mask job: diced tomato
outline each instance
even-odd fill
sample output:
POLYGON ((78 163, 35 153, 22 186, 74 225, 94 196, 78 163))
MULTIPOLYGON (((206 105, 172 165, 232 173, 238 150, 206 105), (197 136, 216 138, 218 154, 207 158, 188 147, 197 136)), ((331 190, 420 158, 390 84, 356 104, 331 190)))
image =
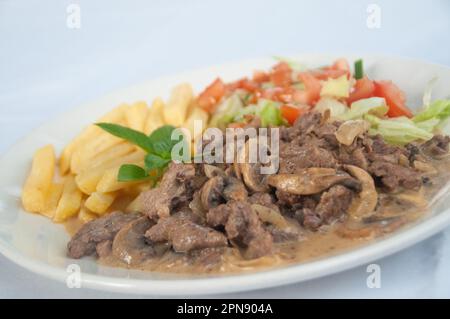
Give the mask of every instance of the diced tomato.
POLYGON ((338 70, 327 68, 323 69, 320 69, 311 71, 310 73, 316 78, 320 80, 326 80, 329 78, 333 78, 333 79, 341 77, 342 75, 346 75, 348 73, 344 70, 338 70))
POLYGON ((320 92, 322 86, 319 80, 310 73, 306 72, 303 72, 298 75, 300 81, 304 84, 305 90, 303 91, 299 90, 294 93, 293 100, 299 103, 311 105, 315 104, 320 97, 320 92))
POLYGON ((362 78, 357 80, 355 84, 354 89, 350 94, 347 100, 348 105, 358 100, 373 97, 375 92, 375 83, 366 77, 362 78))
POLYGON ((253 81, 258 83, 262 83, 265 82, 270 81, 270 77, 269 74, 263 71, 254 71, 253 76, 253 81))
POLYGON ((243 89, 249 92, 249 93, 253 93, 258 90, 259 90, 259 85, 255 82, 247 78, 243 78, 241 79, 236 81, 229 84, 228 85, 227 87, 229 91, 233 91, 237 89, 243 89))
POLYGON ((224 95, 226 90, 226 86, 220 78, 217 78, 214 82, 209 85, 199 96, 197 102, 199 106, 209 113, 213 113, 216 105, 224 95))
POLYGON ((385 98, 387 105, 388 103, 389 109, 387 115, 390 117, 394 117, 403 116, 412 117, 412 113, 410 109, 406 105, 406 100, 404 92, 397 86, 391 81, 375 81, 374 83, 375 87, 374 96, 381 97, 385 98))
POLYGON ((270 75, 270 81, 276 86, 281 87, 285 87, 289 86, 292 82, 292 70, 286 62, 281 62, 279 63, 273 67, 272 72, 270 75))
POLYGON ((275 87, 274 88, 270 88, 263 90, 261 96, 262 98, 276 101, 280 101, 280 95, 287 90, 285 88, 275 87))
POLYGON ((291 105, 287 104, 283 104, 280 108, 281 113, 284 119, 285 118, 288 122, 288 123, 292 125, 296 120, 300 116, 308 111, 308 108, 305 107, 301 108, 291 105))
POLYGON ((350 76, 350 67, 347 60, 343 58, 336 60, 333 64, 333 65, 314 70, 313 69, 310 73, 318 79, 322 80, 326 80, 329 78, 338 78, 344 75, 350 76))

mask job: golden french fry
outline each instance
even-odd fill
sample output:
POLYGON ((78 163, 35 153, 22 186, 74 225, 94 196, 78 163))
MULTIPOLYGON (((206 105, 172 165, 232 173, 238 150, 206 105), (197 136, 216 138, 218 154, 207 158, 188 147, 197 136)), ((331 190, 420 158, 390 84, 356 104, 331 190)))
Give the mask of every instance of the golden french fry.
POLYGON ((142 150, 137 150, 125 156, 112 159, 101 164, 97 166, 92 167, 89 169, 82 172, 76 176, 76 182, 79 188, 83 193, 88 194, 95 192, 98 183, 107 169, 124 164, 135 164, 138 162, 143 161, 145 154, 142 150))
POLYGON ((88 163, 80 167, 80 172, 102 165, 102 164, 115 159, 123 157, 131 153, 136 150, 135 146, 127 142, 122 142, 96 155, 90 159, 88 163))
POLYGON ((106 210, 110 207, 117 195, 118 194, 114 192, 108 193, 94 192, 86 199, 85 206, 91 211, 97 214, 102 214, 106 212, 106 210))
POLYGON ((147 115, 148 107, 146 103, 147 102, 140 101, 135 103, 126 110, 125 115, 126 122, 128 127, 138 131, 144 132, 144 127, 147 115))
POLYGON ((176 127, 180 127, 185 122, 187 111, 192 102, 194 97, 192 88, 189 83, 184 83, 177 86, 172 90, 171 95, 167 104, 163 112, 165 122, 176 127))
MULTIPOLYGON (((89 125, 64 148, 60 157, 59 162, 60 174, 65 175, 69 171, 71 163, 71 159, 72 155, 79 146, 91 140, 97 136, 102 130, 98 127, 94 125, 89 125)), ((128 106, 125 104, 121 104, 109 112, 98 120, 98 122, 118 123, 122 120, 124 115, 124 111, 128 106)))
POLYGON ((78 217, 78 218, 81 222, 86 223, 98 217, 98 215, 89 211, 89 209, 84 206, 82 206, 79 212, 78 217))
POLYGON ((208 113, 202 109, 198 107, 193 107, 191 112, 183 125, 183 127, 189 130, 191 136, 191 140, 196 138, 195 133, 199 133, 196 135, 199 135, 203 132, 194 132, 194 127, 195 121, 197 121, 201 122, 202 127, 204 130, 207 126, 208 122, 208 113))
POLYGON ((82 197, 82 193, 77 187, 75 181, 74 176, 70 175, 65 178, 64 183, 63 191, 55 212, 54 219, 55 222, 61 222, 77 214, 80 208, 82 197))
POLYGON ((127 207, 125 208, 125 212, 143 212, 142 199, 142 193, 136 197, 133 201, 129 203, 127 207))
POLYGON ((37 150, 34 155, 32 163, 32 168, 23 188, 22 193, 22 204, 26 211, 33 212, 43 212, 46 208, 46 199, 51 187, 54 175, 55 167, 55 153, 52 145, 47 145, 37 150))
POLYGON ((91 140, 80 146, 74 151, 72 155, 71 164, 70 168, 72 173, 77 174, 81 172, 83 167, 84 167, 90 163, 92 158, 104 151, 123 142, 123 140, 108 133, 103 131, 96 137, 91 140))
MULTIPOLYGON (((141 181, 118 182, 118 173, 121 166, 118 166, 113 168, 107 169, 98 183, 96 187, 96 191, 104 193, 115 191, 129 187, 143 182, 141 181)), ((135 164, 143 168, 144 163, 140 162, 135 164)))
POLYGON ((64 183, 53 183, 52 184, 47 195, 45 207, 44 211, 39 212, 43 215, 50 218, 53 218, 55 214, 57 206, 61 197, 63 190, 64 183))
POLYGON ((153 102, 151 107, 148 111, 147 113, 147 117, 145 122, 144 133, 148 135, 149 134, 159 127, 165 124, 163 115, 163 111, 165 107, 165 105, 164 101, 160 98, 156 98, 153 102))

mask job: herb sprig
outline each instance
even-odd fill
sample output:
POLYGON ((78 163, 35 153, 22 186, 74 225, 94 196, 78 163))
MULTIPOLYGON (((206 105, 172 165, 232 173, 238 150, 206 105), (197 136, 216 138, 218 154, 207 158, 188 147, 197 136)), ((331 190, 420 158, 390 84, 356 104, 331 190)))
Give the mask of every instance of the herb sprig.
POLYGON ((110 123, 96 123, 96 125, 114 136, 124 139, 141 148, 147 153, 144 160, 145 168, 132 164, 124 164, 120 167, 118 175, 118 181, 123 182, 151 179, 155 180, 160 177, 171 160, 171 152, 173 147, 183 139, 182 135, 179 140, 173 140, 171 137, 175 127, 169 125, 165 125, 155 130, 148 136, 143 133, 121 125, 110 123))

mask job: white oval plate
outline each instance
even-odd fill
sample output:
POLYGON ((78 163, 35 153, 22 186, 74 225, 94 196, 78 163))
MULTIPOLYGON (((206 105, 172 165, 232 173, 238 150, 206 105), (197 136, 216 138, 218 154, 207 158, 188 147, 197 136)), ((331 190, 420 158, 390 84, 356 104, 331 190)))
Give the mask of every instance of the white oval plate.
MULTIPOLYGON (((27 213, 21 208, 20 199, 21 187, 28 172, 33 152, 37 147, 50 143, 54 144, 58 151, 86 125, 92 122, 113 107, 123 102, 130 102, 141 100, 151 101, 156 95, 166 97, 173 86, 187 80, 198 91, 219 75, 226 81, 239 78, 257 69, 266 69, 275 62, 271 59, 259 59, 208 68, 175 76, 158 79, 118 91, 91 103, 85 104, 37 129, 10 149, 0 160, 0 252, 19 265, 33 272, 61 281, 67 281, 71 269, 68 265, 77 264, 81 269, 81 285, 85 287, 127 293, 165 295, 193 295, 242 291, 283 285, 319 277, 345 270, 391 254, 416 243, 440 231, 450 223, 449 199, 445 199, 427 216, 419 222, 384 239, 357 249, 313 261, 281 268, 248 274, 197 278, 181 275, 161 274, 101 266, 91 258, 75 260, 66 257, 66 247, 69 237, 61 225, 54 224, 44 217, 27 213)), ((437 75, 439 79, 433 91, 433 99, 448 97, 450 80, 450 69, 443 66, 402 58, 363 56, 366 72, 375 79, 389 79, 398 84, 407 94, 409 105, 420 105, 422 94, 427 82, 437 75)), ((337 56, 313 55, 302 55, 295 58, 309 66, 318 66, 331 63, 337 56)), ((347 56, 351 62, 360 56, 347 56)))

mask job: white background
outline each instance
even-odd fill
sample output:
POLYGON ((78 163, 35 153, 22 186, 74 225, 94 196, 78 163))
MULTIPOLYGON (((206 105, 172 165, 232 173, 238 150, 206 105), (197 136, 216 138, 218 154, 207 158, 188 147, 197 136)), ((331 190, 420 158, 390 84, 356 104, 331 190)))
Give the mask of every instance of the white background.
MULTIPOLYGON (((0 154, 35 127, 71 108, 116 89, 145 80, 209 65, 255 57, 315 52, 339 54, 344 52, 369 53, 409 56, 443 64, 450 65, 450 1, 287 1, 180 1, 95 1, 91 0, 77 1, 10 1, 0 0, 0 154), (80 4, 81 12, 81 29, 70 29, 66 26, 67 6, 72 3, 80 4), (381 29, 369 29, 366 24, 367 5, 374 2, 381 8, 381 29)), ((226 297, 370 297, 450 297, 450 228, 434 237, 402 252, 377 262, 381 267, 381 289, 369 289, 366 285, 366 266, 317 280, 278 288, 231 295, 226 297)), ((83 289, 67 289, 65 285, 47 280, 22 269, 0 256, 0 298, 23 297, 51 298, 56 297, 94 297, 109 298, 126 296, 83 289)))

